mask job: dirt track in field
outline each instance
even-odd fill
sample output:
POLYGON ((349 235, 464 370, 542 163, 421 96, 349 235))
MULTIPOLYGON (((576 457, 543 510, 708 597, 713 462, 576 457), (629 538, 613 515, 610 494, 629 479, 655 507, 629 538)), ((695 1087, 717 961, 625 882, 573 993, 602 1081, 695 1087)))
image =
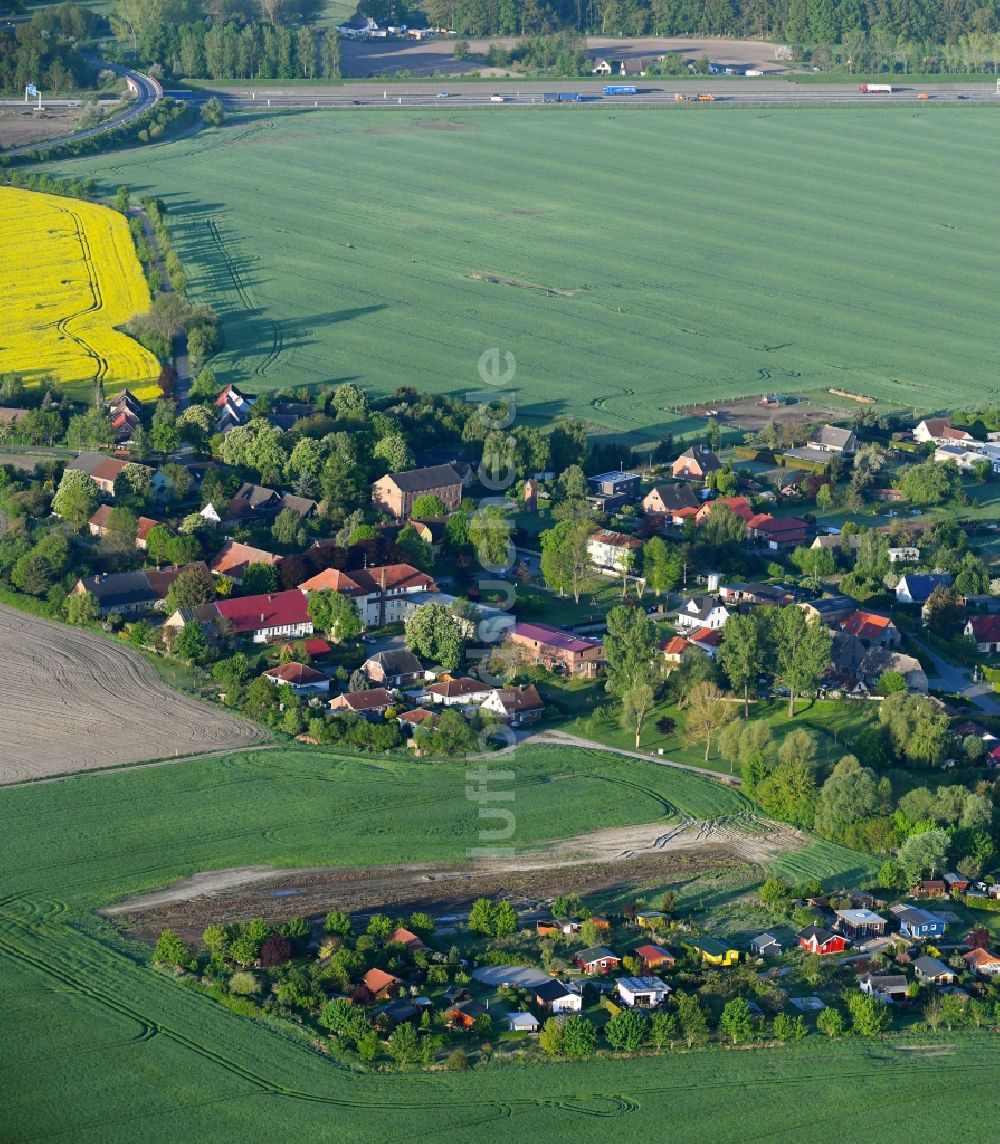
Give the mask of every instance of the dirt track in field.
POLYGON ((532 909, 538 901, 572 891, 585 894, 626 887, 633 891, 749 863, 760 865, 805 844, 806 839, 793 829, 746 817, 715 822, 694 820, 665 827, 663 821, 604 830, 543 845, 494 861, 444 863, 436 862, 384 867, 327 867, 278 871, 258 866, 200 873, 164 890, 141 894, 101 910, 139 938, 155 938, 165 926, 195 941, 207 925, 261 916, 278 923, 293 916, 320 919, 332 908, 344 909, 363 919, 382 908, 404 913, 418 908, 436 915, 465 911, 478 896, 504 894, 522 909, 532 909))
POLYGON ((75 628, 34 617, 0 605, 0 785, 69 772, 77 772, 151 759, 224 749, 240 749, 263 741, 266 733, 257 726, 178 694, 166 685, 147 662, 125 648, 75 628))

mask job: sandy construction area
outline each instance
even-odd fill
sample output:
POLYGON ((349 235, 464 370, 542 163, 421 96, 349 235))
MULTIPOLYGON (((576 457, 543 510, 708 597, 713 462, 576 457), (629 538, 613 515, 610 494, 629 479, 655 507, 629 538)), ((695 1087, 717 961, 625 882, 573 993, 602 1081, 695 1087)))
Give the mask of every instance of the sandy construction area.
POLYGON ((51 775, 204 751, 246 747, 267 737, 261 728, 174 692, 141 657, 98 636, 0 606, 0 785, 51 775))

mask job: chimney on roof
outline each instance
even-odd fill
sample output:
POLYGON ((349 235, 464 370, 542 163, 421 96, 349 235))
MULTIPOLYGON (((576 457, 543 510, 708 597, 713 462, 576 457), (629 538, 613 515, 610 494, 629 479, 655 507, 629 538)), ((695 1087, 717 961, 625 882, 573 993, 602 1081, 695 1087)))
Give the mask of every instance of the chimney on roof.
POLYGON ((265 616, 263 612, 260 615, 260 620, 261 624, 263 624, 265 620, 265 616))

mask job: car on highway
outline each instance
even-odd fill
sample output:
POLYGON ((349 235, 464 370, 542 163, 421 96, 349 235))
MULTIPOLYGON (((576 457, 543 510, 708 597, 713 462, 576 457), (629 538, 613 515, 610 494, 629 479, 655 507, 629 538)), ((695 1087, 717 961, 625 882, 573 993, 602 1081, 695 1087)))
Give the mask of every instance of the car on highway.
POLYGON ((436 98, 441 99, 445 99, 450 97, 450 93, 446 91, 444 92, 438 92, 436 98))
POLYGON ((505 101, 503 96, 499 95, 492 95, 490 98, 490 102, 496 104, 501 104, 505 101))

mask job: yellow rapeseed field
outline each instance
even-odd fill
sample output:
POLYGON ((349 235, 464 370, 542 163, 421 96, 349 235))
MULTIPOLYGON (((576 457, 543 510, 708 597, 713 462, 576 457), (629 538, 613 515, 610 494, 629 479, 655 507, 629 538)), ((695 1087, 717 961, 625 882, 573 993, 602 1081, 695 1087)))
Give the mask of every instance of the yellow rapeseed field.
POLYGON ((0 373, 20 373, 28 384, 48 375, 67 385, 103 380, 107 393, 125 384, 142 400, 157 397, 159 364, 152 354, 119 329, 134 314, 149 309, 150 295, 124 216, 107 208, 71 199, 0 186, 0 373))

